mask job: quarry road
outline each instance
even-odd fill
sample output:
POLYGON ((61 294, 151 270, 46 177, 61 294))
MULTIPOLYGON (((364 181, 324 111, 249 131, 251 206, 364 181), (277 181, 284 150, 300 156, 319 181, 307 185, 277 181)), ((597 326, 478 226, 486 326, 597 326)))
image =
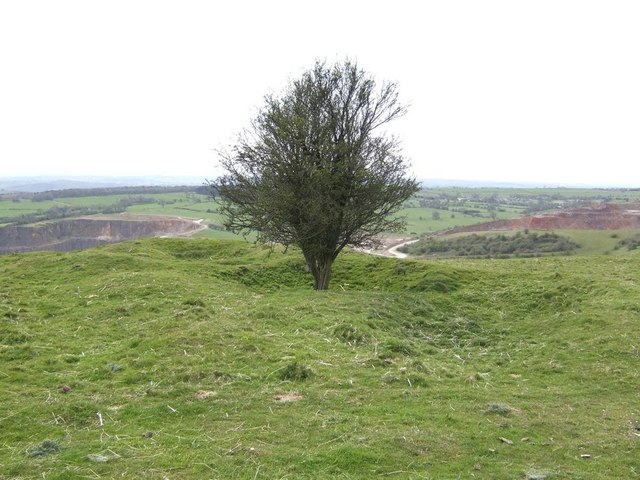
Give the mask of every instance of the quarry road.
POLYGON ((197 225, 197 229, 190 233, 188 236, 192 236, 196 233, 207 229, 209 226, 205 223, 205 219, 199 219, 197 220, 193 220, 193 224, 197 225))
POLYGON ((375 249, 357 249, 360 251, 367 254, 380 256, 400 258, 404 259, 408 257, 408 255, 397 250, 401 247, 417 242, 420 239, 392 238, 384 240, 382 245, 375 249))
POLYGON ((418 239, 415 239, 407 241, 404 242, 391 247, 386 250, 387 253, 398 258, 407 258, 408 254, 400 252, 397 250, 401 247, 412 244, 420 240, 418 239))

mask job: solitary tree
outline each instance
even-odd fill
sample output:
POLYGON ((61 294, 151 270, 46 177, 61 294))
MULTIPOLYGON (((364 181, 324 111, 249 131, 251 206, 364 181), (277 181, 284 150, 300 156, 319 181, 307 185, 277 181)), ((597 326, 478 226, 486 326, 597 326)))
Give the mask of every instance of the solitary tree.
POLYGON ((376 135, 377 129, 405 113, 405 108, 399 102, 395 83, 384 83, 378 89, 375 80, 349 61, 329 66, 321 62, 290 84, 281 96, 266 96, 264 105, 230 152, 221 154, 221 163, 227 173, 211 186, 222 199, 221 212, 226 215, 225 228, 237 233, 257 232, 259 242, 299 246, 314 280, 314 290, 328 289, 334 260, 346 246, 360 247, 371 244, 382 231, 398 231, 404 224, 403 219, 391 217, 418 188, 417 181, 407 177, 407 164, 400 153, 399 144, 395 136, 376 135))

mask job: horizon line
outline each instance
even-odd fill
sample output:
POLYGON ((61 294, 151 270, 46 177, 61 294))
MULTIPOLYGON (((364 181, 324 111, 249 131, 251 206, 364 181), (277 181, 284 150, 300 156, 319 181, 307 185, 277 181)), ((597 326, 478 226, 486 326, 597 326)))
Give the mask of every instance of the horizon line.
MULTIPOLYGON (((571 182, 528 180, 486 180, 419 177, 415 176, 423 188, 436 187, 495 188, 582 188, 605 189, 640 189, 640 184, 633 185, 622 183, 571 182)), ((39 180, 56 181, 69 180, 73 181, 92 180, 139 180, 147 182, 156 179, 166 181, 172 179, 194 182, 199 181, 203 182, 207 181, 207 177, 203 176, 186 174, 182 175, 160 174, 10 174, 0 179, 0 183, 13 183, 25 180, 30 180, 29 184, 39 180)))

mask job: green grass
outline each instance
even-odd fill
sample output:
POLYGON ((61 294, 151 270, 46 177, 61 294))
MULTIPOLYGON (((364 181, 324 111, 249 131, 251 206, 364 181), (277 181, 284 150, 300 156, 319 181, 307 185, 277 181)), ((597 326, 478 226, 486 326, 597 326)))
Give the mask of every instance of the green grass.
POLYGON ((615 248, 621 240, 631 238, 640 233, 640 230, 635 229, 625 229, 621 230, 556 230, 555 233, 569 237, 580 245, 579 254, 605 254, 616 253, 615 248))
POLYGON ((245 242, 199 239, 152 239, 69 253, 35 253, 0 257, 0 424, 0 479, 146 478, 157 479, 351 478, 636 479, 640 471, 640 364, 639 251, 607 256, 560 257, 519 260, 405 261, 348 253, 338 258, 331 291, 315 293, 298 252, 269 251, 245 242), (101 412, 105 425, 99 428, 96 413, 101 412))
MULTIPOLYGON (((473 216, 454 211, 419 207, 401 209, 398 215, 406 218, 407 224, 404 233, 415 235, 440 231, 459 226, 466 226, 491 221, 489 213, 486 209, 482 209, 484 217, 473 216), (433 219, 433 213, 437 211, 439 215, 438 219, 433 219)), ((497 212, 497 219, 502 219, 515 218, 520 216, 517 210, 511 209, 505 209, 505 212, 497 212)))
POLYGON ((59 198, 55 200, 35 201, 24 199, 17 202, 6 200, 0 200, 0 217, 9 217, 33 213, 42 210, 47 210, 53 207, 76 206, 83 206, 87 207, 94 206, 108 206, 117 204, 120 200, 139 197, 150 198, 167 203, 164 207, 158 203, 132 206, 128 211, 147 214, 165 215, 166 211, 177 210, 184 216, 189 216, 193 218, 202 218, 202 216, 196 217, 198 211, 205 211, 211 208, 215 208, 216 204, 205 196, 191 193, 172 192, 157 194, 124 194, 97 196, 59 198))
POLYGON ((34 213, 40 210, 46 210, 59 205, 54 201, 35 202, 30 200, 22 200, 18 202, 15 202, 7 200, 0 200, 0 217, 6 217, 10 218, 28 214, 34 213))

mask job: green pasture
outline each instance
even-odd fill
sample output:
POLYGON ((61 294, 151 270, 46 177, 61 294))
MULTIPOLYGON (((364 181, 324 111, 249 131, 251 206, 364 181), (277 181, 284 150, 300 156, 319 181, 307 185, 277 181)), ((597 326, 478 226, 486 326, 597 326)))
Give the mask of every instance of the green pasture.
POLYGON ((616 254, 622 252, 616 251, 616 247, 621 240, 628 239, 640 234, 640 230, 636 229, 623 229, 619 230, 555 230, 555 233, 569 237, 581 246, 578 253, 583 254, 616 254))
POLYGON ((34 213, 40 210, 47 210, 56 206, 61 206, 54 201, 35 202, 30 200, 22 200, 18 202, 7 200, 0 200, 0 217, 8 217, 10 218, 22 215, 34 213))
POLYGON ((69 197, 59 198, 54 200, 36 201, 29 199, 22 199, 18 201, 4 200, 0 201, 0 216, 7 216, 32 213, 41 210, 46 210, 53 207, 74 206, 105 206, 114 205, 122 200, 140 198, 148 198, 166 202, 177 202, 176 205, 185 204, 192 204, 196 200, 207 201, 207 196, 188 193, 173 192, 156 194, 152 193, 146 194, 124 194, 97 196, 69 197))
MULTIPOLYGON (((407 226, 404 233, 409 234, 418 234, 431 233, 449 229, 460 226, 466 226, 491 221, 495 218, 490 218, 490 213, 485 207, 468 207, 481 210, 482 217, 467 215, 461 212, 455 211, 421 207, 405 208, 398 212, 398 215, 406 218, 407 226), (434 219, 434 212, 437 212, 437 217, 434 219)), ((520 216, 518 210, 513 208, 504 208, 505 211, 496 211, 496 215, 495 219, 501 219, 516 218, 520 216)))

